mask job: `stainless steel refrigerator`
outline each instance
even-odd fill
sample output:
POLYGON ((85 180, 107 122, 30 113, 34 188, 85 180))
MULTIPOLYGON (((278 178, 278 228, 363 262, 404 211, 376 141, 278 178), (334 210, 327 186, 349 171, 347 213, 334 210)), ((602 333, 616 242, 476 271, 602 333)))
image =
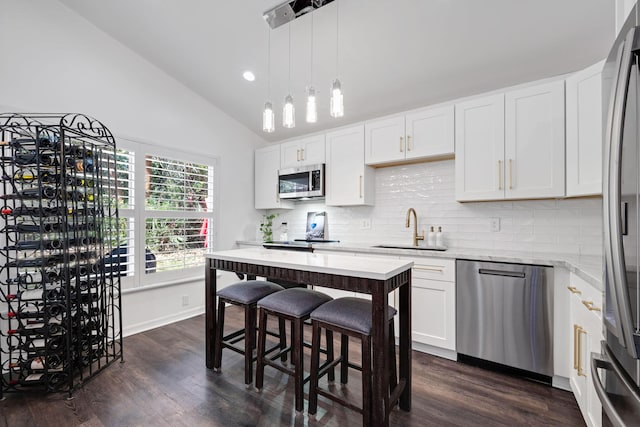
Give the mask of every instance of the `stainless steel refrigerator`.
POLYGON ((640 426, 640 283, 640 213, 639 209, 640 191, 640 29, 635 7, 616 40, 603 68, 603 109, 606 113, 605 119, 603 185, 603 205, 605 265, 603 278, 605 291, 604 322, 606 340, 602 344, 601 354, 592 353, 591 364, 592 378, 603 408, 603 425, 624 426, 640 426))

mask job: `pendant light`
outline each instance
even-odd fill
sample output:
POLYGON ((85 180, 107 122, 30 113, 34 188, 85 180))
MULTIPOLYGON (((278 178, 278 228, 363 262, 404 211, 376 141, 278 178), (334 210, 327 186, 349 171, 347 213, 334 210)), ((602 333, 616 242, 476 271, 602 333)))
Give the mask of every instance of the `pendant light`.
POLYGON ((310 83, 307 92, 306 117, 306 123, 317 123, 317 108, 316 95, 315 90, 313 86, 313 53, 314 19, 313 12, 311 12, 311 32, 310 41, 311 45, 310 52, 310 83))
POLYGON ((295 127, 295 110, 292 97, 290 88, 291 86, 291 27, 290 29, 291 23, 288 24, 289 49, 288 58, 289 62, 288 81, 289 90, 289 94, 285 98, 285 103, 283 109, 283 127, 287 128, 291 128, 295 127))
POLYGON ((275 131, 275 118, 272 104, 270 101, 270 39, 271 29, 268 29, 268 57, 267 64, 268 62, 267 79, 267 100, 264 107, 263 114, 263 131, 267 133, 271 133, 275 131))
POLYGON ((330 107, 330 115, 335 118, 343 117, 344 113, 343 96, 340 79, 338 79, 339 49, 339 2, 336 0, 336 73, 336 77, 332 84, 331 90, 330 107))

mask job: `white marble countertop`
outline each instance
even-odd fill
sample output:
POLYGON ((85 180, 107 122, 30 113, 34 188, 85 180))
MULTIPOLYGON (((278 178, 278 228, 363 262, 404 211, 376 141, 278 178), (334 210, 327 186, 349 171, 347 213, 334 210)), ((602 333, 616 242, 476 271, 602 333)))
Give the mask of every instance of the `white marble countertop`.
MULTIPOLYGON (((602 290, 602 257, 589 255, 577 255, 557 253, 539 253, 477 249, 452 248, 444 251, 417 249, 400 249, 375 247, 369 244, 349 243, 314 243, 313 248, 317 251, 343 252, 397 256, 424 257, 454 259, 467 259, 484 261, 507 262, 563 267, 574 273, 598 289, 602 290)), ((262 246, 262 242, 252 241, 238 241, 237 244, 241 246, 262 246)), ((380 258, 375 258, 380 262, 380 258)))
POLYGON ((237 249, 210 252, 204 256, 208 257, 227 261, 244 262, 274 267, 297 269, 302 269, 306 271, 380 280, 387 280, 406 270, 410 269, 413 265, 413 261, 390 258, 386 259, 348 256, 337 253, 317 253, 266 249, 261 247, 237 249))

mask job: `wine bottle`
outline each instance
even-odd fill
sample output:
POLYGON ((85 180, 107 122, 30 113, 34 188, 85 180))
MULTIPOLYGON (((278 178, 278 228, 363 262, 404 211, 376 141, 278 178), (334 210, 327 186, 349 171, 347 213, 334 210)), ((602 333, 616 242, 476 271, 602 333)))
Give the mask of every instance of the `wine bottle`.
POLYGON ((21 350, 34 355, 44 355, 52 353, 60 353, 66 346, 66 335, 55 335, 55 336, 44 338, 37 338, 33 339, 29 338, 24 338, 18 346, 9 347, 13 350, 21 350))
POLYGON ((37 356, 19 360, 15 362, 10 363, 9 366, 14 372, 27 371, 57 370, 64 369, 65 364, 62 357, 57 354, 53 353, 46 356, 37 356))
POLYGON ((55 391, 63 387, 67 380, 67 374, 64 372, 50 372, 46 373, 43 372, 39 373, 33 373, 21 379, 13 379, 9 381, 9 386, 15 386, 19 385, 24 386, 41 386, 51 391, 55 391))
POLYGON ((64 248, 64 240, 54 239, 52 240, 32 240, 18 241, 13 245, 4 247, 7 250, 38 250, 42 249, 47 250, 56 250, 64 248))
POLYGON ((44 153, 40 153, 37 151, 22 151, 16 153, 12 156, 6 156, 0 157, 0 160, 7 162, 12 162, 17 165, 22 166, 32 165, 57 166, 57 158, 55 155, 44 153))
MULTIPOLYGON (((70 215, 77 212, 71 208, 57 207, 43 207, 19 206, 14 208, 7 207, 3 207, 0 211, 1 214, 7 216, 26 216, 43 217, 61 215, 70 215)), ((83 210, 81 213, 87 210, 83 210)))
POLYGON ((91 188, 95 186, 95 181, 92 179, 86 179, 81 177, 71 176, 67 176, 66 181, 67 185, 79 187, 87 187, 91 188))
POLYGON ((54 336, 63 334, 64 330, 65 330, 61 323, 59 323, 53 320, 47 323, 28 323, 24 326, 16 329, 9 329, 7 332, 8 335, 13 335, 17 334, 25 336, 39 335, 48 336, 54 336))
POLYGON ((28 183, 38 181, 41 183, 58 183, 60 180, 60 175, 50 172, 42 170, 38 175, 36 175, 29 171, 24 171, 18 172, 12 177, 6 174, 2 176, 2 180, 9 181, 15 183, 28 183))
POLYGON ((27 189, 14 193, 0 195, 0 198, 7 200, 8 199, 54 199, 58 195, 58 191, 54 187, 48 186, 38 186, 40 187, 27 189))
POLYGON ((67 198, 68 200, 77 201, 87 201, 92 202, 96 199, 93 193, 86 193, 76 190, 74 190, 72 191, 67 192, 67 198))
POLYGON ((30 303, 24 305, 17 311, 12 310, 7 312, 6 317, 0 315, 0 318, 5 319, 54 319, 57 321, 61 321, 66 310, 64 304, 59 303, 43 305, 41 304, 30 303))
POLYGON ((20 301, 35 301, 50 300, 50 301, 62 299, 65 295, 64 290, 60 287, 53 287, 45 290, 41 288, 37 289, 22 291, 18 293, 12 294, 7 294, 6 297, 7 301, 17 300, 20 301))
MULTIPOLYGON (((23 138, 14 138, 9 141, 0 140, 0 146, 10 146, 16 148, 20 148, 26 146, 31 146, 36 145, 36 138, 21 137, 23 138)), ((59 141, 57 135, 52 134, 50 135, 40 135, 37 140, 37 144, 40 148, 55 149, 59 148, 59 141)))
POLYGON ((31 285, 35 286, 37 285, 41 285, 44 283, 50 283, 56 281, 59 277, 59 272, 54 269, 50 269, 42 271, 40 270, 23 273, 15 277, 10 278, 6 281, 8 285, 16 285, 20 286, 31 285))
MULTIPOLYGON (((54 266, 65 261, 64 258, 64 254, 55 254, 44 257, 32 258, 28 258, 20 259, 7 263, 6 266, 11 267, 35 267, 54 266)), ((68 256, 69 258, 69 262, 73 262, 77 259, 77 255, 73 253, 69 253, 68 256)))

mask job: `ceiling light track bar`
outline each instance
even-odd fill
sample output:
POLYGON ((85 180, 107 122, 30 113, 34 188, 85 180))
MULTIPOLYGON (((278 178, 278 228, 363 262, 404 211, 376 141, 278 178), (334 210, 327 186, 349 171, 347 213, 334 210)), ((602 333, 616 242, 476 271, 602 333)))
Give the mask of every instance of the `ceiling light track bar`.
POLYGON ((335 0, 295 0, 280 4, 280 5, 264 12, 263 17, 270 26, 273 29, 290 22, 306 14, 314 11, 334 1, 335 0))

